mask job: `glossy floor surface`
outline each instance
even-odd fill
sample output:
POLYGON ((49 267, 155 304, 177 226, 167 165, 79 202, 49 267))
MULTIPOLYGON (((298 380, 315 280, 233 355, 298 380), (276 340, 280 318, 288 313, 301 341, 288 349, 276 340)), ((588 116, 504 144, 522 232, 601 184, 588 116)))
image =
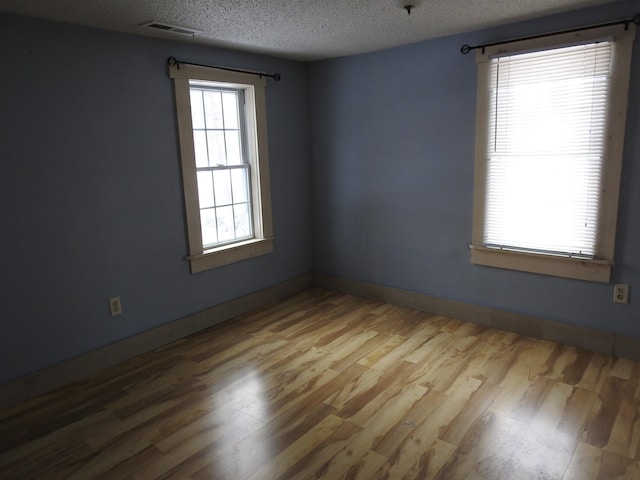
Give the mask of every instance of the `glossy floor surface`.
POLYGON ((342 479, 552 479, 579 480, 602 479, 640 479, 640 363, 607 356, 350 296, 314 289, 208 330, 11 409, 0 412, 0 479, 342 479))

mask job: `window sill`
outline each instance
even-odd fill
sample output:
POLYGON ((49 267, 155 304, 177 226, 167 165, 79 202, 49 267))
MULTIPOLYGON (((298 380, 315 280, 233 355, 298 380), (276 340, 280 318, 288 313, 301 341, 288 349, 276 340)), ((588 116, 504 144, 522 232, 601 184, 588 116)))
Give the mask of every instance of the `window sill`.
POLYGON ((500 250, 470 244, 471 256, 471 263, 479 265, 535 273, 560 277, 605 283, 609 283, 613 262, 605 260, 588 260, 546 255, 500 250))
POLYGON ((273 237, 266 239, 254 239, 204 251, 202 254, 195 255, 187 257, 190 263, 192 273, 196 273, 237 262, 243 260, 271 253, 273 252, 273 237))

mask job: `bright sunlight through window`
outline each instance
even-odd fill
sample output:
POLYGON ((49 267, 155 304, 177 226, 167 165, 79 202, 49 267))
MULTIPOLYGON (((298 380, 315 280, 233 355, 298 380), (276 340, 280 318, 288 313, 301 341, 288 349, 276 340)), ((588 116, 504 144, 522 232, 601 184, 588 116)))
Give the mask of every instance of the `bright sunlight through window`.
POLYGON ((473 264, 586 280, 609 282, 613 264, 631 56, 636 26, 620 24, 490 45, 477 52, 478 77, 473 229, 471 260, 473 264))
POLYGON ((170 65, 170 76, 174 80, 188 239, 188 259, 193 273, 272 253, 273 241, 266 119, 266 79, 254 74, 188 64, 170 65))
POLYGON ((217 88, 216 84, 190 81, 190 96, 201 223, 203 249, 253 237, 253 231, 250 200, 249 175, 250 166, 246 160, 240 111, 240 105, 244 104, 243 90, 226 90, 217 88))
POLYGON ((604 148, 606 115, 612 48, 610 41, 491 59, 491 100, 487 178, 487 213, 485 219, 485 245, 570 256, 593 258, 595 251, 601 171, 604 148))

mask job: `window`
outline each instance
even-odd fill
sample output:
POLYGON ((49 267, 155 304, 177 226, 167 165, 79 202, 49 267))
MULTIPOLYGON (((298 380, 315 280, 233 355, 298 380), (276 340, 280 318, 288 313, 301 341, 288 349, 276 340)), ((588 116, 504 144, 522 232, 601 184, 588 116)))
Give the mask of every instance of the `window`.
POLYGON ((635 26, 620 25, 487 47, 477 58, 479 79, 478 90, 473 236, 471 248, 471 262, 477 264, 608 283, 613 259, 631 51, 635 26))
POLYGON ((272 252, 273 245, 270 202, 265 100, 266 79, 249 74, 191 65, 170 66, 170 75, 174 79, 189 246, 189 259, 193 273, 272 252))

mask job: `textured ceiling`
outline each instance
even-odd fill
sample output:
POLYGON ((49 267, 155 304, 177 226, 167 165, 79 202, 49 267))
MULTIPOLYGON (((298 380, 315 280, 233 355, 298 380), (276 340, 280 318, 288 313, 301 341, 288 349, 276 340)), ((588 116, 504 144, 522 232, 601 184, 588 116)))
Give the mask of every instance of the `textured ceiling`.
POLYGON ((281 57, 300 60, 314 60, 362 53, 415 42, 427 39, 541 16, 609 2, 612 0, 419 0, 409 16, 398 4, 401 0, 137 0, 0 0, 0 11, 72 23, 141 35, 177 38, 193 42, 269 54, 281 57), (203 31, 193 37, 181 37, 174 34, 142 28, 141 25, 152 20, 191 28, 203 31))

